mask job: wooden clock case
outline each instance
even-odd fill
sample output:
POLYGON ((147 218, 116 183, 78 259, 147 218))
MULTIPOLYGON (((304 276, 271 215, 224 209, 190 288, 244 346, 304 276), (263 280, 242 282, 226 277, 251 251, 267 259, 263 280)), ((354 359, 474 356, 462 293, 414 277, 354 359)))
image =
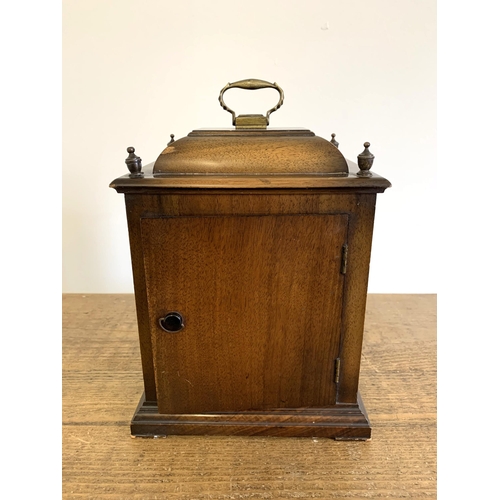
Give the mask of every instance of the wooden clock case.
MULTIPOLYGON (((371 427, 358 390, 358 385, 376 196, 390 186, 389 181, 369 171, 373 158, 366 145, 357 165, 344 159, 334 138, 329 142, 304 129, 274 129, 236 121, 236 128, 224 130, 196 130, 180 140, 170 142, 155 163, 143 168, 132 147, 126 161, 131 173, 113 181, 111 186, 125 195, 145 391, 130 425, 133 436, 165 436, 170 434, 225 435, 309 436, 364 440, 370 438, 371 427)), ((247 80, 230 86, 262 88, 259 80, 247 80)))

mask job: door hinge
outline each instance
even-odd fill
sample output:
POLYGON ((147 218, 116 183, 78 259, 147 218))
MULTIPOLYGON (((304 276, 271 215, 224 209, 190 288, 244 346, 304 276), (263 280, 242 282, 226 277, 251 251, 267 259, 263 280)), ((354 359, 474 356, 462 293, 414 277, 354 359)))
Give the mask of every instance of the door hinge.
POLYGON ((347 259, 348 247, 347 243, 342 246, 342 250, 341 269, 341 274, 346 274, 347 259))
POLYGON ((336 358, 335 363, 335 383, 337 384, 339 383, 340 375, 340 366, 341 362, 340 358, 336 358))

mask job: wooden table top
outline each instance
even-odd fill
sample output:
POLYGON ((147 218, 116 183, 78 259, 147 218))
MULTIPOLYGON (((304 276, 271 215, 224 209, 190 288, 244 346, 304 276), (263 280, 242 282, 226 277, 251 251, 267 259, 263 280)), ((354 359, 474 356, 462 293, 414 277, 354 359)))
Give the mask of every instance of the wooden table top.
POLYGON ((175 500, 384 498, 436 498, 436 295, 369 295, 368 299, 361 369, 360 390, 373 427, 372 440, 367 442, 341 442, 327 439, 309 438, 220 437, 172 436, 162 439, 131 439, 129 423, 143 390, 134 300, 132 295, 63 295, 63 499, 170 499, 175 500))

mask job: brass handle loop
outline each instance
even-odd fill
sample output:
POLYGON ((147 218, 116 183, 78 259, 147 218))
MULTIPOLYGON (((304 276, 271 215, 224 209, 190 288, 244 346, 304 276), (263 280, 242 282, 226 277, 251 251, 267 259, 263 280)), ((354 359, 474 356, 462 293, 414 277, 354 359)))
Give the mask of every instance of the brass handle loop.
POLYGON ((236 128, 266 128, 269 124, 269 115, 282 106, 284 99, 284 92, 277 84, 257 79, 247 79, 227 84, 221 91, 219 97, 219 102, 223 109, 229 112, 232 116, 232 124, 236 126, 236 128), (266 88, 272 88, 278 91, 280 96, 277 105, 267 111, 266 115, 241 115, 237 117, 234 111, 229 108, 225 103, 223 99, 223 95, 229 88, 238 88, 248 90, 254 90, 266 88))

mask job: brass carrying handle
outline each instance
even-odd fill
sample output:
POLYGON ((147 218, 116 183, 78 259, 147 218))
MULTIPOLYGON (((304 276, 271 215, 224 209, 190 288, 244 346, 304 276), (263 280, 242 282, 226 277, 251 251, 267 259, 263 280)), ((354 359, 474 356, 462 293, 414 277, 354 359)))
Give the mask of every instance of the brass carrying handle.
POLYGON ((266 128, 269 123, 269 115, 282 106, 284 99, 284 92, 277 84, 257 79, 247 79, 227 84, 221 91, 219 97, 219 102, 223 109, 232 114, 232 123, 238 128, 266 128), (262 115, 241 115, 237 117, 234 111, 229 108, 225 103, 223 99, 223 95, 229 88, 238 88, 248 90, 254 90, 266 88, 272 88, 278 91, 280 96, 279 101, 272 109, 268 110, 265 117, 262 115))

